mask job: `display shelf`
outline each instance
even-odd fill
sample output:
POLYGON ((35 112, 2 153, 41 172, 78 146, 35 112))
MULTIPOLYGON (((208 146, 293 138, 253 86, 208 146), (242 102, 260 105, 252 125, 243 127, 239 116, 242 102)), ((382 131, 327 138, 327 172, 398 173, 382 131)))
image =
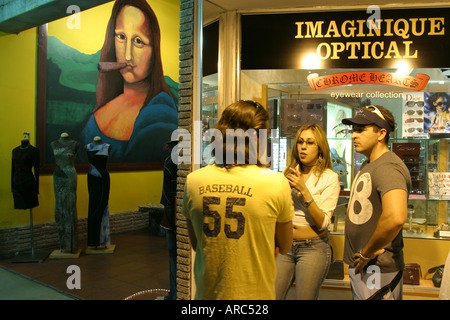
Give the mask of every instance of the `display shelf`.
MULTIPOLYGON (((436 236, 436 228, 432 227, 428 227, 428 230, 426 227, 418 225, 413 225, 412 232, 409 228, 408 221, 403 228, 403 237, 406 238, 414 239, 437 240, 443 240, 447 241, 450 240, 450 237, 444 237, 436 236)), ((330 228, 330 235, 344 235, 344 231, 345 223, 344 221, 338 223, 336 229, 332 229, 334 225, 330 228)))

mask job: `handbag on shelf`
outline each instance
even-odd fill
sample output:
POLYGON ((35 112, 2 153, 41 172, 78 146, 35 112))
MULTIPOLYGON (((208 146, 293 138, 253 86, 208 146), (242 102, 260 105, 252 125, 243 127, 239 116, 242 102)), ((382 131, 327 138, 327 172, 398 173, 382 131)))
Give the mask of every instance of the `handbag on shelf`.
POLYGON ((331 279, 340 280, 344 279, 344 265, 342 260, 335 260, 334 258, 333 249, 330 245, 331 251, 331 262, 330 266, 326 279, 331 279))
POLYGON ((407 263, 405 264, 405 268, 403 271, 403 284, 414 285, 419 285, 420 283, 421 273, 421 269, 419 264, 415 263, 407 263))
POLYGON ((428 272, 429 274, 434 273, 432 279, 432 281, 435 287, 440 287, 441 285, 444 268, 445 265, 441 265, 429 269, 428 272))

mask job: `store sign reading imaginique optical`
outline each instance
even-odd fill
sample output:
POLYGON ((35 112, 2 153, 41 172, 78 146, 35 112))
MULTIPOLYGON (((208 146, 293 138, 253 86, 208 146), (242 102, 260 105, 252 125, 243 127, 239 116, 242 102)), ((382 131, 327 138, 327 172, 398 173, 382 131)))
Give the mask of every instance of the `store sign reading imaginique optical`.
POLYGON ((339 24, 336 20, 324 21, 302 21, 296 22, 297 28, 297 32, 296 39, 331 39, 331 41, 323 41, 318 44, 316 48, 316 54, 322 60, 337 60, 344 56, 347 60, 398 59, 417 59, 419 54, 413 40, 408 40, 414 37, 422 37, 441 36, 445 35, 445 17, 431 17, 429 18, 418 18, 374 19, 358 20, 354 19, 346 20, 339 24), (368 41, 375 37, 384 39, 378 41, 368 41), (343 41, 333 41, 333 39, 343 39, 343 41))
POLYGON ((320 65, 316 69, 345 68, 393 68, 400 60, 408 63, 411 68, 440 68, 448 66, 448 52, 450 52, 450 39, 446 25, 450 18, 450 8, 434 8, 430 9, 386 10, 380 9, 376 15, 367 11, 347 11, 295 13, 256 15, 246 15, 242 17, 242 40, 241 63, 242 69, 300 69, 302 61, 306 55, 313 54, 319 59, 320 65))

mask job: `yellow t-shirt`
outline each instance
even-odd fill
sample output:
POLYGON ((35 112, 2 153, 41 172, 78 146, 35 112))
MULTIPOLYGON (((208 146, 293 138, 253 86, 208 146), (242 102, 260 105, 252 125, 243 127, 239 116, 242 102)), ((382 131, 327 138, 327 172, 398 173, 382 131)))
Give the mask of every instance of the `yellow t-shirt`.
POLYGON ((292 220, 294 212, 289 183, 285 177, 280 173, 253 165, 237 166, 230 169, 210 165, 188 174, 185 187, 182 212, 192 223, 197 240, 194 270, 196 289, 195 299, 229 299, 242 300, 275 299, 274 283, 276 274, 275 254, 275 230, 276 222, 284 223, 292 220))

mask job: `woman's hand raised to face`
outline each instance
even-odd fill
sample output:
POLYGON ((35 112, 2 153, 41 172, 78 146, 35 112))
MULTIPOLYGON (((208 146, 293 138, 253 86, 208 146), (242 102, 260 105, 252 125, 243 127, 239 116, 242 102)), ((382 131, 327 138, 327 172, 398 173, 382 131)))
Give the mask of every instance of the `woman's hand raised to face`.
POLYGON ((306 188, 302 175, 302 173, 297 170, 293 168, 289 168, 289 170, 286 176, 288 180, 291 187, 296 189, 299 191, 301 191, 301 189, 306 188))

